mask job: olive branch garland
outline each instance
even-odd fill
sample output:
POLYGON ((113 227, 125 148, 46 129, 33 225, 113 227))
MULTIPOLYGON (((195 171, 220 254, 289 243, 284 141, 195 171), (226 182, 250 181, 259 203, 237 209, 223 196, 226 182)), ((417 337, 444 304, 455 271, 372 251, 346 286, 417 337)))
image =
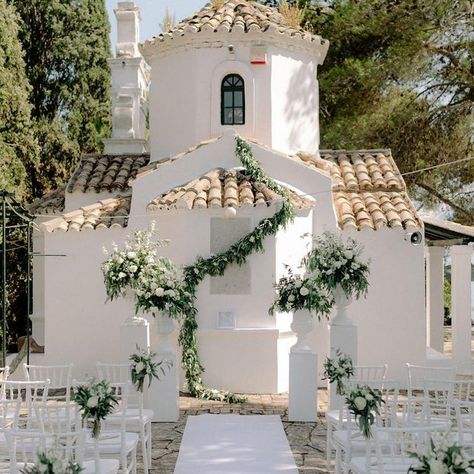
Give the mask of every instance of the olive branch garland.
MULTIPOLYGON (((255 159, 250 145, 240 137, 236 137, 236 155, 252 180, 263 184, 283 198, 281 208, 271 217, 262 219, 253 230, 234 244, 226 251, 208 258, 198 257, 194 265, 187 266, 184 270, 184 278, 186 289, 192 296, 193 303, 196 299, 196 288, 206 276, 222 276, 229 265, 236 264, 240 266, 246 263, 249 256, 255 252, 264 252, 264 241, 267 236, 275 235, 278 230, 287 226, 294 219, 294 211, 288 191, 266 175, 259 162, 255 159)), ((186 310, 180 332, 179 341, 182 348, 182 363, 184 367, 189 391, 192 396, 202 399, 225 401, 231 403, 240 403, 245 401, 245 397, 239 396, 227 391, 221 391, 204 387, 202 383, 202 374, 205 370, 200 361, 197 346, 197 310, 194 304, 186 310)))

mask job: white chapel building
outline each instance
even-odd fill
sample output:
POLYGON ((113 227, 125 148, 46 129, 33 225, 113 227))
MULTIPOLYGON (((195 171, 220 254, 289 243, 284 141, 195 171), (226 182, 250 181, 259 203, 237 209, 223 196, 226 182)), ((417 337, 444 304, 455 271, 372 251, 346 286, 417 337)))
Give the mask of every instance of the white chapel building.
MULTIPOLYGON (((349 314, 359 327, 359 364, 389 364, 389 378, 403 378, 406 362, 426 364, 425 278, 423 245, 415 246, 406 239, 407 233, 423 229, 390 150, 320 150, 318 71, 328 53, 329 42, 316 35, 288 25, 278 11, 249 0, 225 0, 221 9, 208 5, 172 29, 138 45, 140 14, 133 1, 120 1, 117 6, 118 38, 116 57, 111 59, 113 106, 113 135, 106 141, 104 155, 84 155, 66 186, 51 193, 33 206, 40 230, 34 237, 35 251, 51 257, 34 260, 34 292, 33 337, 46 348, 44 354, 34 354, 33 363, 74 362, 76 379, 95 372, 95 361, 116 362, 120 353, 120 324, 134 311, 125 300, 107 302, 100 265, 105 258, 103 247, 110 249, 114 241, 120 246, 130 233, 155 221, 161 238, 171 240, 162 253, 182 265, 192 264, 197 257, 220 253, 249 232, 261 219, 277 212, 282 201, 262 184, 250 181, 235 154, 235 136, 245 138, 268 175, 289 189, 297 211, 294 223, 265 240, 265 252, 252 255, 243 267, 230 267, 223 277, 204 279, 197 292, 199 352, 204 366, 204 383, 215 388, 251 393, 274 393, 288 390, 288 352, 295 339, 290 327, 291 314, 267 315, 275 295, 273 286, 288 265, 297 266, 312 239, 301 236, 331 230, 357 239, 365 246, 365 257, 372 262, 368 297, 349 306, 349 314)), ((311 338, 321 364, 328 351, 328 326, 326 321, 317 324, 311 338)), ((153 346, 156 342, 155 325, 151 326, 153 346)))

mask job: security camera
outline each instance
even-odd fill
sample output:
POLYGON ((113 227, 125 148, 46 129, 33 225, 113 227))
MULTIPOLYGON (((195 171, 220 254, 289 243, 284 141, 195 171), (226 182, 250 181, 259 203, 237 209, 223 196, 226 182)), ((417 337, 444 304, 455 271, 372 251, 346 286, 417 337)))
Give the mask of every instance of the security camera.
POLYGON ((421 232, 417 231, 413 232, 410 232, 406 233, 405 238, 406 241, 411 243, 412 245, 417 246, 421 244, 423 240, 423 237, 421 232))
POLYGON ((235 49, 234 45, 230 44, 229 46, 228 44, 228 49, 229 53, 233 54, 235 49))

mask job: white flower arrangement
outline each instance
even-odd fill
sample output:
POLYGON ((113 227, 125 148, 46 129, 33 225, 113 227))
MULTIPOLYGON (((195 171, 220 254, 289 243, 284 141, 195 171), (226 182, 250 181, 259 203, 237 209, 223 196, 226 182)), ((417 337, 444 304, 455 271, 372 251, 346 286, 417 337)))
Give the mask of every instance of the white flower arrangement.
POLYGON ((375 415, 380 414, 380 407, 383 402, 382 395, 380 390, 374 389, 367 385, 357 385, 357 387, 345 394, 346 397, 345 402, 349 409, 354 415, 359 424, 359 428, 366 438, 371 438, 371 427, 375 420, 375 415))
POLYGON ((166 365, 169 370, 173 365, 172 361, 164 360, 165 361, 155 362, 156 353, 150 352, 146 350, 141 350, 137 347, 138 352, 131 355, 129 359, 131 362, 131 376, 132 382, 138 391, 143 392, 144 382, 147 376, 149 380, 148 386, 150 386, 154 378, 158 380, 160 379, 159 371, 161 371, 162 375, 167 375, 164 368, 166 365))
POLYGON ((408 473, 412 472, 419 474, 464 474, 474 467, 474 458, 467 453, 460 445, 450 439, 450 433, 448 433, 436 441, 430 440, 430 445, 426 451, 421 453, 409 452, 409 456, 417 460, 409 469, 408 473))
POLYGON ((53 447, 53 448, 43 453, 38 453, 36 462, 34 465, 26 467, 22 470, 22 474, 79 474, 84 470, 78 463, 63 460, 59 455, 60 449, 53 447))
POLYGON ((344 292, 347 297, 354 297, 357 299, 367 294, 369 284, 368 280, 369 272, 369 262, 365 262, 361 259, 363 248, 356 240, 349 238, 345 241, 337 234, 329 232, 325 232, 322 236, 318 237, 313 240, 313 248, 306 256, 302 262, 307 266, 310 277, 316 281, 323 288, 330 292, 334 291, 337 285, 341 285, 344 292))
POLYGON ((159 311, 165 311, 172 317, 176 318, 184 314, 186 309, 193 306, 193 298, 191 294, 185 291, 182 276, 171 260, 157 255, 157 249, 167 244, 168 241, 155 239, 154 223, 149 230, 138 230, 126 240, 124 250, 120 250, 114 244, 114 251, 102 265, 102 269, 108 298, 111 300, 124 295, 127 290, 132 290, 135 297, 136 311, 150 311, 154 315, 159 311))
POLYGON ((101 426, 101 421, 111 414, 115 405, 119 402, 110 384, 105 380, 97 382, 93 378, 87 384, 77 387, 74 394, 74 400, 81 408, 83 420, 92 420, 93 425, 92 432, 92 436, 97 439, 100 436, 101 426))
POLYGON ((332 358, 327 357, 325 360, 324 365, 323 379, 329 380, 330 383, 336 383, 336 392, 339 396, 344 394, 344 382, 352 376, 354 375, 353 361, 349 356, 344 354, 339 350, 337 350, 336 357, 332 358))
POLYGON ((277 297, 268 312, 272 315, 277 311, 287 312, 305 309, 317 315, 318 319, 324 317, 328 317, 334 301, 330 295, 315 284, 314 280, 294 274, 292 270, 288 267, 287 275, 281 278, 275 286, 277 297))

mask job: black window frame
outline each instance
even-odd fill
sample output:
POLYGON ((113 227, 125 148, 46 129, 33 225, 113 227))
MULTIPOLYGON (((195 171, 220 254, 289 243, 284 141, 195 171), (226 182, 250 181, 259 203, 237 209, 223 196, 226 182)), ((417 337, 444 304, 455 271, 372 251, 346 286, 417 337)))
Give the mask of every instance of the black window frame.
POLYGON ((246 118, 245 95, 245 82, 242 76, 236 73, 231 73, 224 77, 221 83, 221 125, 225 126, 240 125, 245 125, 246 118), (225 92, 232 92, 232 106, 225 106, 225 92), (236 106, 235 104, 236 93, 242 93, 242 106, 236 106), (235 114, 236 110, 242 110, 242 121, 236 123, 235 114), (232 122, 226 122, 226 111, 232 110, 232 122), (236 84, 236 80, 241 84, 236 84))

